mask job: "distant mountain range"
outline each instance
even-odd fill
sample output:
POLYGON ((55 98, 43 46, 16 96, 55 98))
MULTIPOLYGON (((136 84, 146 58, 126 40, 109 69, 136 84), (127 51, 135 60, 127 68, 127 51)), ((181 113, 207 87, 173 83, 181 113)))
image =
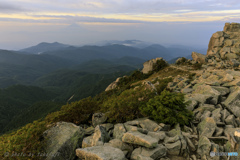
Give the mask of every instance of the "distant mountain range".
POLYGON ((84 98, 89 96, 93 96, 101 92, 113 81, 118 77, 131 74, 134 70, 141 69, 144 62, 150 59, 158 57, 162 57, 170 62, 174 63, 177 57, 189 57, 192 51, 203 52, 190 48, 182 46, 176 46, 166 47, 162 45, 148 43, 136 40, 128 40, 124 41, 110 41, 102 45, 72 46, 56 42, 52 43, 48 43, 44 42, 34 46, 17 51, 0 50, 0 91, 1 95, 0 108, 0 134, 23 125, 32 121, 43 117, 51 112, 59 109, 60 104, 64 104, 84 98), (29 97, 31 101, 27 101, 29 97))
POLYGON ((20 50, 20 52, 22 52, 32 54, 40 54, 44 52, 58 50, 64 49, 70 46, 71 45, 62 44, 57 42, 51 43, 41 42, 43 43, 38 44, 38 45, 27 48, 20 50))

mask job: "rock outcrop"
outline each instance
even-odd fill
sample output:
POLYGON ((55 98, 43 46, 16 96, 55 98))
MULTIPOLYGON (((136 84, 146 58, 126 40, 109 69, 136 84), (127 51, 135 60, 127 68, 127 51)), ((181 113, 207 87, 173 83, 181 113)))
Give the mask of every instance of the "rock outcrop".
POLYGON ((119 80, 122 78, 120 77, 118 77, 115 81, 110 84, 105 90, 106 91, 107 91, 117 88, 119 80))
POLYGON ((193 60, 194 61, 198 63, 203 64, 207 61, 204 60, 206 59, 206 55, 200 54, 202 53, 192 52, 192 56, 193 60))
POLYGON ((75 125, 75 124, 64 122, 58 122, 58 123, 43 133, 44 137, 45 140, 44 140, 47 146, 45 149, 47 154, 51 155, 55 155, 53 156, 49 156, 45 159, 50 160, 67 160, 65 159, 73 160, 75 157, 75 149, 81 145, 82 140, 84 136, 84 130, 80 127, 75 125))
POLYGON ((157 62, 159 60, 163 60, 163 58, 155 58, 157 59, 152 59, 144 63, 143 66, 142 72, 145 74, 147 74, 152 71, 153 71, 154 67, 154 66, 157 62))
POLYGON ((229 68, 238 67, 240 63, 239 64, 240 52, 240 24, 236 23, 226 23, 223 31, 219 31, 213 34, 210 40, 208 47, 207 56, 206 60, 208 63, 208 65, 214 66, 218 68, 229 68))

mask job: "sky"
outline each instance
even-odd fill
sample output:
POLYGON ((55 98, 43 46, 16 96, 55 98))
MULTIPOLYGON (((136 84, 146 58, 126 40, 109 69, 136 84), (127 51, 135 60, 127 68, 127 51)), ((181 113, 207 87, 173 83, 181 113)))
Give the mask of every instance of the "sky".
POLYGON ((214 32, 223 30, 225 22, 240 22, 240 4, 238 0, 160 0, 0 0, 0 49, 20 49, 35 45, 41 42, 57 42, 74 45, 94 44, 106 40, 131 40, 135 39, 158 44, 169 45, 174 44, 197 47, 207 47, 209 41, 211 36, 214 32))

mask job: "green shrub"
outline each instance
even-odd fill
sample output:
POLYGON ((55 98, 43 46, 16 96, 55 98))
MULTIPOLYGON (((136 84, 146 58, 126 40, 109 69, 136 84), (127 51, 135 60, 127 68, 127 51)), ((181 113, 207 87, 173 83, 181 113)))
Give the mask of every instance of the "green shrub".
POLYGON ((172 78, 166 78, 158 81, 159 83, 160 84, 156 86, 157 92, 158 94, 162 94, 160 93, 165 90, 169 82, 172 82, 172 78))
POLYGON ((202 68, 202 64, 200 63, 197 63, 193 64, 193 69, 198 70, 200 70, 202 68))
POLYGON ((173 125, 179 123, 180 125, 184 125, 189 123, 192 117, 192 113, 186 109, 186 105, 184 102, 184 95, 179 93, 172 93, 168 91, 164 90, 160 95, 156 96, 148 101, 146 106, 142 106, 141 109, 142 113, 158 122, 167 123, 173 125))
POLYGON ((178 65, 188 65, 191 64, 187 61, 189 60, 184 57, 181 57, 181 59, 178 59, 175 64, 178 65))
POLYGON ((153 66, 153 71, 151 72, 156 72, 161 70, 170 65, 164 60, 162 59, 159 60, 157 60, 155 64, 153 66))
POLYGON ((39 160, 41 158, 39 157, 32 157, 16 156, 10 157, 13 155, 17 153, 22 154, 20 153, 24 153, 28 156, 31 152, 32 153, 36 155, 41 152, 43 151, 44 144, 40 141, 40 138, 45 130, 47 129, 46 124, 46 122, 42 121, 35 121, 32 123, 28 124, 20 129, 9 134, 2 135, 0 138, 0 159, 4 159, 4 157, 7 159, 13 159, 24 160, 28 158, 33 160, 35 159, 39 160), (7 155, 5 154, 9 153, 8 157, 6 157, 7 155))
POLYGON ((137 70, 135 71, 129 76, 122 77, 119 81, 118 84, 119 87, 130 85, 132 83, 136 81, 142 80, 147 78, 151 75, 147 74, 143 74, 141 71, 137 70))
POLYGON ((47 116, 45 120, 50 123, 52 123, 60 121, 70 122, 78 125, 84 123, 88 123, 88 122, 91 118, 92 114, 98 110, 99 109, 99 105, 98 102, 93 99, 94 98, 89 97, 76 102, 71 102, 73 103, 62 106, 61 110, 57 112, 52 113, 47 116))
POLYGON ((135 118, 139 118, 143 116, 140 111, 140 106, 146 104, 147 101, 154 96, 154 93, 149 90, 142 88, 138 88, 140 89, 130 89, 123 92, 118 96, 116 95, 112 95, 108 100, 104 102, 102 106, 103 112, 107 112, 107 116, 109 117, 109 121, 112 122, 124 122, 135 119, 135 118))

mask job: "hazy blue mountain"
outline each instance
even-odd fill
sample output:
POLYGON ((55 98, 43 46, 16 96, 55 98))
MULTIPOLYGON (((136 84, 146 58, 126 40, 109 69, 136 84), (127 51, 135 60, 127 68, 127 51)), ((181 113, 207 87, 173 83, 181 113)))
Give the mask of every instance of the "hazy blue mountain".
POLYGON ((68 59, 77 63, 80 63, 96 59, 104 59, 109 60, 126 57, 133 57, 142 59, 146 61, 147 60, 158 57, 162 57, 165 59, 171 59, 173 58, 170 54, 168 50, 164 47, 160 45, 154 45, 141 49, 127 46, 123 45, 115 44, 114 45, 102 46, 91 46, 75 47, 71 47, 61 50, 55 51, 45 52, 42 54, 47 54, 57 56, 61 58, 68 59))
POLYGON ((38 45, 27 48, 20 50, 20 52, 28 53, 33 54, 40 54, 44 52, 49 51, 59 50, 69 47, 69 45, 63 44, 57 42, 51 43, 43 42, 39 44, 38 45))
POLYGON ((116 40, 112 40, 110 41, 104 41, 96 43, 95 45, 102 46, 115 45, 115 44, 128 46, 130 47, 141 48, 139 49, 145 48, 153 44, 149 42, 146 42, 138 40, 126 40, 122 41, 116 40))

